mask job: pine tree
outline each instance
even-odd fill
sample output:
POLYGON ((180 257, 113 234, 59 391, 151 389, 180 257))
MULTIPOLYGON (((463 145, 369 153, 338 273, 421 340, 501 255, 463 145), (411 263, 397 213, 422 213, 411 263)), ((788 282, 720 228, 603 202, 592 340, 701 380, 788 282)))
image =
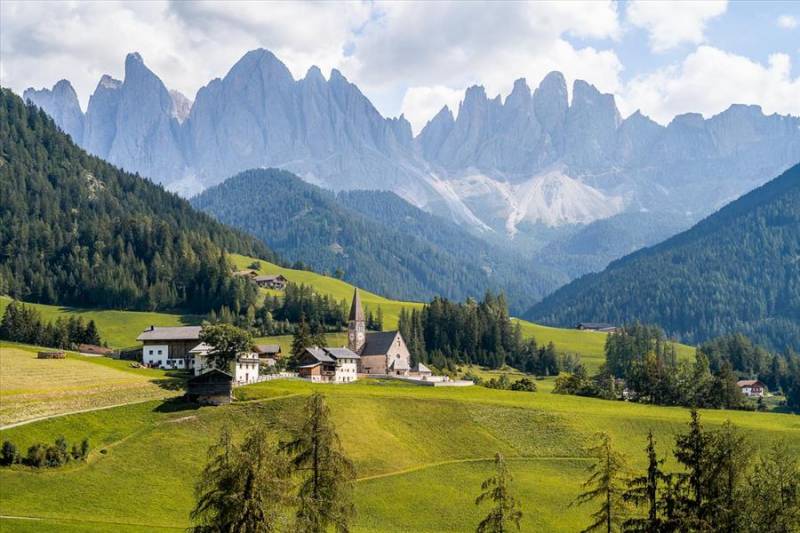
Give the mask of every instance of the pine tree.
POLYGON ((786 441, 775 442, 767 453, 761 457, 751 479, 745 500, 747 506, 746 529, 763 533, 780 533, 792 531, 800 531, 800 467, 797 456, 789 447, 786 441))
POLYGON ((292 359, 291 364, 295 366, 297 365, 302 357, 305 350, 313 344, 309 327, 306 321, 305 314, 301 314, 299 322, 295 330, 292 342, 291 351, 292 359))
POLYGON ((648 466, 646 474, 635 478, 629 482, 629 488, 623 495, 623 499, 639 507, 645 507, 647 514, 646 518, 630 518, 624 522, 624 531, 647 533, 657 533, 661 530, 662 524, 659 511, 659 484, 667 482, 669 476, 660 469, 664 461, 657 459, 654 438, 651 430, 648 434, 648 443, 646 449, 648 460, 648 466))
POLYGON ((513 479, 508 469, 503 454, 497 453, 495 457, 495 475, 485 480, 481 486, 482 492, 474 502, 479 506, 487 501, 491 501, 494 505, 487 516, 477 526, 477 533, 501 533, 512 530, 512 526, 519 531, 522 514, 519 503, 511 492, 510 485, 513 479))
POLYGON ((710 527, 706 519, 709 513, 709 506, 706 501, 709 482, 711 437, 703 429, 696 410, 692 408, 689 432, 676 436, 676 447, 674 455, 678 462, 684 466, 686 472, 679 475, 679 484, 686 489, 686 494, 681 496, 678 501, 679 513, 686 529, 704 530, 710 527))
POLYGON ((587 490, 579 495, 573 503, 579 505, 600 499, 601 503, 599 510, 592 514, 593 522, 581 532, 604 531, 611 533, 623 522, 625 503, 623 499, 625 488, 624 476, 626 468, 623 456, 613 449, 611 438, 607 433, 598 433, 598 443, 593 447, 589 449, 589 453, 597 458, 596 462, 588 467, 589 477, 583 486, 587 490))
POLYGON ((331 525, 340 533, 348 532, 355 512, 352 496, 355 478, 355 468, 349 458, 344 454, 342 446, 331 419, 329 410, 322 395, 314 392, 306 403, 302 419, 304 423, 295 430, 292 440, 282 445, 284 450, 289 454, 291 465, 300 475, 300 483, 297 497, 298 505, 294 530, 306 533, 324 533, 331 525))
POLYGON ((197 503, 190 517, 195 526, 190 530, 196 533, 234 532, 241 533, 268 533, 284 530, 287 522, 286 509, 290 503, 290 469, 285 457, 279 452, 262 427, 257 427, 249 432, 240 446, 234 445, 229 429, 223 428, 219 441, 209 449, 209 460, 196 487, 197 503))

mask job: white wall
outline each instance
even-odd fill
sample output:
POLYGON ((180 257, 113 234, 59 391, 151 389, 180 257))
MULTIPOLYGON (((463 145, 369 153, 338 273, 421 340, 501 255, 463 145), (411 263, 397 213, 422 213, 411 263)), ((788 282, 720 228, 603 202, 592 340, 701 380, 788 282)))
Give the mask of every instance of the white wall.
POLYGON ((344 383, 357 380, 357 359, 338 359, 337 364, 335 378, 336 383, 344 383))
POLYGON ((143 346, 143 363, 146 365, 166 366, 166 360, 168 359, 169 351, 168 345, 146 345, 143 346))

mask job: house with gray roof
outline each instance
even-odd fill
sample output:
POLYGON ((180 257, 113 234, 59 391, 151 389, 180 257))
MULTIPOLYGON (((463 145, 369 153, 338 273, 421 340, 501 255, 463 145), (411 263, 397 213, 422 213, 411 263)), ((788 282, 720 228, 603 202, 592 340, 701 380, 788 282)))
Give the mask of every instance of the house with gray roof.
POLYGON ((358 367, 359 355, 345 347, 338 348, 332 347, 318 347, 314 346, 306 348, 299 362, 297 370, 300 377, 315 382, 346 383, 358 380, 358 367))
POLYGON ((201 326, 157 327, 152 325, 140 334, 136 340, 142 343, 142 363, 148 366, 178 369, 189 369, 193 367, 194 355, 189 352, 200 342, 199 338, 201 326))

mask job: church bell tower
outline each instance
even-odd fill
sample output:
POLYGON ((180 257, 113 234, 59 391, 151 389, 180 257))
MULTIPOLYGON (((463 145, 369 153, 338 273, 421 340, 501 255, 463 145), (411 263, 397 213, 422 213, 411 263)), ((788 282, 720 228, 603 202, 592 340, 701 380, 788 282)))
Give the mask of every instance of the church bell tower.
POLYGON ((363 348, 366 340, 366 323, 358 288, 355 289, 349 315, 348 328, 348 348, 359 355, 363 348))

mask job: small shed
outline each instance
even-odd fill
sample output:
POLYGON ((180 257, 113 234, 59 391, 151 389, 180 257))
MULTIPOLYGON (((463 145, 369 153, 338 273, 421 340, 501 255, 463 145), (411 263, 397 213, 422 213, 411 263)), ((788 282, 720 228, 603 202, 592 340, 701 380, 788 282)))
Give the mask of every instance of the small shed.
POLYGON ((227 372, 214 368, 188 380, 186 397, 190 400, 203 404, 212 405, 220 405, 230 403, 232 399, 233 376, 227 372))
POLYGON ((66 353, 61 350, 56 350, 54 351, 41 351, 37 353, 37 359, 66 359, 66 353))

